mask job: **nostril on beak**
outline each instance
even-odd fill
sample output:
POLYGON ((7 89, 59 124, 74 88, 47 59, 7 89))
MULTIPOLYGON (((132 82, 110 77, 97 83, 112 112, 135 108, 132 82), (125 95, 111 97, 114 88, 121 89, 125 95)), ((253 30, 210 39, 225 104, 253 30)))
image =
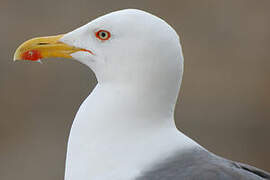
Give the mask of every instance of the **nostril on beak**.
POLYGON ((50 43, 43 42, 39 42, 38 45, 48 45, 50 43))

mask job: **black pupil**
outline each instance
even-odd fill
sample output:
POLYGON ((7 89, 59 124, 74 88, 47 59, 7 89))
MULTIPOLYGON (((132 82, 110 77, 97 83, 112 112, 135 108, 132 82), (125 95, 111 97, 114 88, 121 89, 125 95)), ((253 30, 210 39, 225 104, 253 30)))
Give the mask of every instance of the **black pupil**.
POLYGON ((106 37, 106 33, 105 32, 101 32, 101 37, 104 37, 102 38, 106 37))

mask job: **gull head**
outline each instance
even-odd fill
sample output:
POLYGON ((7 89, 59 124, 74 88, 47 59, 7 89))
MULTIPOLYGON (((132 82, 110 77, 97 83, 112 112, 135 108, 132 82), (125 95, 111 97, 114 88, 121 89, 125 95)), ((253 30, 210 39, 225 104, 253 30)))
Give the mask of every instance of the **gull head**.
POLYGON ((173 28, 160 18, 144 11, 133 9, 126 9, 107 14, 96 19, 66 34, 31 39, 23 43, 16 51, 14 56, 14 60, 26 60, 37 61, 41 59, 54 57, 71 58, 80 62, 86 65, 93 70, 99 83, 114 83, 126 85, 147 86, 152 86, 155 88, 175 86, 177 92, 181 82, 183 67, 183 60, 182 51, 178 36, 173 28))

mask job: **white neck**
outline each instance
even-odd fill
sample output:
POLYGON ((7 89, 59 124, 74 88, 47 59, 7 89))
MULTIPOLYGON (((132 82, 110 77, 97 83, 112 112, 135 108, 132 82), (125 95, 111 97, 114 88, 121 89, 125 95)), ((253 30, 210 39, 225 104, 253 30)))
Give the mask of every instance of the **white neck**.
POLYGON ((154 162, 159 160, 172 152, 186 149, 198 145, 176 129, 173 116, 174 110, 174 102, 167 102, 162 99, 158 98, 160 94, 155 92, 148 92, 138 88, 135 90, 131 87, 115 86, 112 84, 98 84, 93 91, 81 106, 77 114, 71 129, 68 145, 65 180, 103 180, 107 179, 124 180, 130 180, 139 175, 142 170, 149 166, 154 162))

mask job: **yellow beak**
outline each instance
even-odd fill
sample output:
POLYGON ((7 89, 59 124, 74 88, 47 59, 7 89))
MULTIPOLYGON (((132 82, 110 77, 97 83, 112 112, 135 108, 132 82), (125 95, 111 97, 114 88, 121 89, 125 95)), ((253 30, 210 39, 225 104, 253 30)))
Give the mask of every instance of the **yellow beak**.
POLYGON ((86 51, 92 54, 94 54, 89 50, 87 50, 68 45, 59 41, 63 36, 64 35, 58 35, 56 36, 42 37, 30 39, 19 46, 16 50, 14 56, 14 61, 17 60, 26 60, 37 61, 44 58, 58 57, 67 58, 72 58, 71 54, 80 51, 86 51))

